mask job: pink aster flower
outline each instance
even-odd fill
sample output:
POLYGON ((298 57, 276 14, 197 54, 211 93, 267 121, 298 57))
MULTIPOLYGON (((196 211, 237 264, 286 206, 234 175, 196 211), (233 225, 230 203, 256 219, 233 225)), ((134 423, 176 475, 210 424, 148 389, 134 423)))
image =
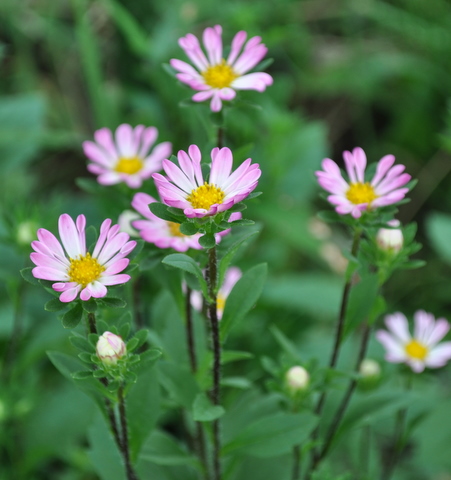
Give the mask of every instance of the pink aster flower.
MULTIPOLYGON (((200 233, 191 236, 185 235, 180 232, 180 225, 177 223, 166 221, 154 215, 150 210, 148 205, 157 201, 152 197, 145 193, 137 193, 134 197, 132 203, 133 208, 143 216, 147 220, 136 220, 132 221, 132 225, 138 230, 141 237, 146 241, 154 244, 160 248, 172 248, 179 252, 184 252, 191 248, 199 250, 203 248, 199 243, 200 233)), ((229 234, 229 229, 216 234, 215 235, 217 245, 223 236, 229 234)), ((232 222, 241 218, 241 212, 233 212, 229 220, 232 222)))
POLYGON ((149 178, 151 174, 161 169, 162 160, 171 154, 171 142, 164 142, 155 146, 151 152, 149 151, 156 140, 159 131, 154 127, 145 128, 142 124, 134 128, 127 124, 122 124, 116 129, 114 140, 111 130, 103 128, 94 133, 95 142, 87 141, 83 142, 84 153, 91 160, 87 167, 90 172, 98 176, 98 182, 103 185, 109 185, 124 182, 131 188, 139 188, 144 180, 149 178))
POLYGON ((179 59, 173 59, 169 62, 173 68, 179 72, 175 75, 179 80, 198 92, 192 97, 192 101, 201 102, 211 98, 210 109, 216 112, 221 110, 223 100, 228 101, 236 97, 236 90, 255 90, 262 92, 274 81, 269 74, 262 72, 247 73, 259 63, 267 53, 267 47, 261 43, 261 37, 252 37, 246 42, 247 34, 243 31, 238 32, 232 41, 231 51, 226 61, 223 57, 222 30, 221 26, 217 25, 212 28, 206 28, 203 33, 203 43, 207 57, 202 49, 197 38, 193 34, 189 34, 179 39, 179 44, 196 68, 179 59))
MULTIPOLYGON (((227 269, 224 279, 224 281, 217 294, 217 315, 219 320, 222 318, 225 307, 226 301, 232 290, 235 285, 242 276, 241 270, 237 267, 231 267, 227 269)), ((191 303, 194 309, 201 311, 202 307, 202 294, 198 291, 193 291, 191 294, 191 303)))
POLYGON ((395 159, 394 155, 386 155, 378 162, 375 175, 370 182, 365 180, 365 172, 367 161, 364 151, 357 146, 352 153, 348 151, 343 152, 346 170, 349 178, 349 182, 343 178, 341 170, 333 160, 327 158, 323 160, 322 165, 323 171, 315 172, 321 187, 332 194, 328 197, 328 201, 334 205, 337 213, 344 215, 350 213, 355 218, 359 218, 364 211, 397 203, 404 198, 409 189, 403 187, 411 178, 410 174, 402 173, 406 167, 402 165, 393 166, 395 159))
POLYGON ((80 299, 87 302, 91 297, 98 298, 104 297, 107 293, 107 286, 126 283, 131 277, 126 274, 119 274, 129 265, 129 259, 125 258, 133 249, 136 245, 136 241, 129 241, 129 235, 123 232, 119 232, 119 225, 111 226, 111 219, 106 219, 101 225, 99 237, 92 253, 87 251, 85 233, 86 220, 84 215, 79 215, 75 223, 68 214, 62 214, 59 219, 59 235, 62 243, 49 231, 41 228, 37 231, 38 241, 33 241, 31 245, 35 252, 31 253, 30 257, 36 267, 31 271, 35 278, 58 282, 51 285, 55 291, 63 293, 59 296, 61 302, 71 302, 80 294, 80 299))
POLYGON ((229 148, 214 148, 211 153, 212 163, 208 182, 204 180, 200 165, 201 161, 201 154, 199 148, 195 145, 191 145, 188 150, 188 154, 180 150, 177 157, 180 168, 168 160, 163 160, 163 167, 168 178, 156 173, 152 175, 154 179, 161 198, 164 203, 175 208, 183 209, 185 215, 190 218, 209 216, 225 211, 244 199, 254 190, 257 185, 261 172, 258 164, 251 164, 251 158, 246 160, 231 174, 233 157, 229 148))
POLYGON ((423 371, 425 367, 434 368, 438 368, 444 366, 451 358, 451 342, 444 342, 439 344, 440 340, 446 335, 450 328, 449 322, 442 318, 435 320, 433 315, 421 310, 415 313, 414 318, 415 325, 413 338, 410 334, 407 320, 405 316, 399 312, 385 317, 385 323, 389 331, 379 330, 376 333, 377 340, 383 345, 386 350, 385 360, 394 363, 405 363, 410 366, 413 371, 419 373, 423 371))

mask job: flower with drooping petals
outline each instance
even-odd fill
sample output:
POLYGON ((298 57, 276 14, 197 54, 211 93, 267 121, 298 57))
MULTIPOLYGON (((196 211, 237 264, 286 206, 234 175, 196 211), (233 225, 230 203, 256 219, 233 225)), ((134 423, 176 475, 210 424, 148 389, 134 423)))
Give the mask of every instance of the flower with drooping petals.
POLYGON ((139 125, 134 128, 127 124, 123 124, 116 129, 114 140, 111 130, 104 128, 97 130, 94 134, 95 142, 89 141, 83 142, 84 153, 91 160, 87 167, 90 172, 98 176, 97 181, 103 185, 110 185, 124 182, 131 188, 139 188, 144 180, 149 178, 155 172, 161 170, 162 160, 170 155, 172 150, 171 142, 164 142, 155 146, 151 152, 148 152, 155 142, 159 131, 154 127, 146 127, 139 125))
POLYGON ((252 37, 246 42, 247 34, 243 31, 238 32, 232 41, 231 51, 226 61, 223 57, 222 30, 221 26, 217 25, 205 29, 203 33, 203 43, 207 56, 204 53, 196 36, 189 34, 179 39, 179 44, 196 68, 183 61, 176 59, 170 61, 171 66, 180 73, 175 74, 179 80, 198 92, 191 99, 196 102, 201 102, 211 98, 210 106, 211 110, 216 112, 221 110, 223 101, 229 101, 236 97, 236 90, 255 90, 262 92, 274 82, 269 74, 262 72, 247 73, 257 65, 267 53, 267 47, 261 43, 261 37, 252 37))
POLYGON ((261 172, 258 164, 251 164, 251 158, 247 159, 232 173, 233 156, 229 148, 214 148, 211 153, 212 163, 208 182, 204 180, 201 168, 201 153, 197 145, 191 145, 188 150, 188 154, 182 150, 178 152, 178 161, 180 168, 168 160, 163 160, 163 169, 169 178, 157 173, 152 175, 162 200, 165 204, 176 208, 183 209, 185 215, 190 218, 210 216, 227 210, 247 197, 256 188, 261 172))
POLYGON ((59 298, 63 302, 71 302, 80 294, 80 299, 87 302, 91 297, 98 298, 106 296, 108 286, 126 283, 131 277, 126 274, 119 274, 129 265, 129 259, 125 258, 133 249, 136 245, 136 241, 129 241, 129 235, 119 231, 119 225, 111 226, 111 219, 106 219, 101 225, 99 237, 92 253, 87 251, 85 230, 86 220, 84 215, 78 215, 76 222, 67 214, 62 214, 59 219, 59 233, 61 242, 49 231, 41 228, 37 231, 38 241, 33 241, 31 245, 35 251, 29 256, 36 266, 32 271, 33 276, 40 279, 58 282, 51 285, 56 292, 62 292, 59 298))
POLYGON ((364 151, 357 146, 352 153, 348 151, 343 152, 346 170, 349 178, 349 183, 343 178, 341 170, 333 160, 327 158, 323 160, 322 165, 323 171, 315 172, 321 187, 332 194, 328 197, 328 201, 335 206, 336 212, 342 215, 349 214, 358 219, 364 211, 397 203, 404 198, 409 189, 402 187, 408 183, 411 177, 408 173, 402 173, 406 167, 402 165, 393 166, 395 159, 394 155, 386 155, 378 162, 375 175, 370 182, 365 179, 365 172, 367 161, 364 151))
POLYGON ((116 365, 119 359, 126 355, 127 351, 126 346, 123 340, 120 336, 113 334, 112 332, 106 331, 99 338, 96 345, 96 353, 98 357, 104 365, 109 366, 116 365))
POLYGON ((389 331, 379 329, 376 333, 377 340, 383 345, 386 350, 385 360, 394 363, 405 363, 410 366, 413 371, 419 373, 423 371, 425 367, 434 368, 438 368, 444 366, 451 358, 451 342, 444 342, 439 344, 440 340, 446 335, 450 328, 449 322, 442 318, 435 320, 433 315, 421 310, 414 313, 414 337, 410 335, 407 318, 400 312, 385 316, 385 323, 389 331))
MULTIPOLYGON (((149 208, 149 204, 158 201, 146 193, 137 193, 134 197, 132 203, 133 208, 147 219, 145 220, 140 219, 132 221, 132 225, 139 231, 139 235, 146 241, 154 244, 160 248, 172 248, 179 252, 184 252, 191 248, 199 250, 203 248, 199 243, 199 239, 202 235, 198 233, 189 236, 180 232, 180 224, 173 222, 163 220, 152 213, 149 208)), ((216 245, 218 244, 223 236, 228 234, 231 229, 228 229, 215 234, 216 245)), ((243 217, 240 212, 233 212, 229 219, 230 223, 243 217)))
MULTIPOLYGON (((222 285, 219 289, 217 295, 217 315, 219 320, 222 318, 226 303, 227 299, 235 285, 242 276, 241 270, 237 267, 231 267, 227 269, 224 277, 224 281, 222 285)), ((196 310, 201 311, 202 307, 202 294, 198 291, 193 291, 191 294, 191 304, 196 310)))

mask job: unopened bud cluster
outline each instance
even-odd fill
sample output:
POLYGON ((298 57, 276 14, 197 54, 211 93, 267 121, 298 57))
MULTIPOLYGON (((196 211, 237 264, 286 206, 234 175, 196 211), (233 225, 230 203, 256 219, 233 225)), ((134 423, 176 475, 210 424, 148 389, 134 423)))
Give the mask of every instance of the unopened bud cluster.
POLYGON ((306 369, 301 366, 295 366, 290 368, 287 372, 285 376, 286 383, 291 393, 296 393, 307 389, 310 379, 309 375, 306 369))
POLYGON ((391 229, 383 228, 379 229, 376 237, 376 241, 380 249, 393 253, 398 253, 402 249, 404 240, 402 230, 396 227, 400 227, 400 222, 397 220, 393 220, 389 222, 388 221, 388 225, 396 228, 389 228, 391 229))
POLYGON ((96 347, 96 352, 98 357, 104 365, 109 366, 116 365, 119 359, 126 355, 127 351, 126 346, 124 342, 121 337, 110 332, 106 331, 99 338, 96 347))

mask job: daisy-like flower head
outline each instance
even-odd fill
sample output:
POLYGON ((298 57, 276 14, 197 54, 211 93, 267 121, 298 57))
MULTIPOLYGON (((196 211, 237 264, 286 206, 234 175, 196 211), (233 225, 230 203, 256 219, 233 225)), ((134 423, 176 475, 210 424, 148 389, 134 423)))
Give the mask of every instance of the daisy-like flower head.
MULTIPOLYGON (((154 215, 150 210, 148 205, 157 201, 152 197, 145 193, 137 193, 134 197, 132 203, 133 208, 143 216, 147 220, 136 220, 132 221, 132 225, 139 231, 139 235, 146 241, 154 244, 160 248, 172 248, 179 252, 184 252, 191 248, 199 250, 203 248, 199 243, 200 233, 189 236, 180 232, 180 224, 164 220, 154 215)), ((216 244, 218 244, 223 236, 229 233, 232 229, 228 229, 215 234, 216 244)), ((228 221, 232 222, 241 218, 241 212, 233 212, 228 221)))
POLYGON ((146 127, 139 125, 134 128, 127 124, 122 124, 116 129, 114 140, 111 130, 104 128, 97 130, 94 134, 95 142, 89 141, 83 142, 84 153, 91 160, 87 167, 90 172, 98 176, 97 181, 104 186, 124 182, 131 188, 139 188, 144 180, 149 178, 155 172, 161 170, 162 160, 171 155, 172 148, 170 142, 164 142, 155 146, 151 152, 149 152, 159 133, 155 127, 146 127))
POLYGON ((377 340, 383 345, 386 350, 385 360, 394 363, 405 363, 410 366, 413 371, 418 373, 423 371, 425 367, 434 368, 438 368, 444 366, 451 358, 451 342, 444 342, 439 344, 440 340, 446 335, 450 328, 449 322, 442 318, 435 320, 432 314, 419 310, 414 315, 414 334, 412 337, 409 331, 408 322, 405 316, 400 312, 385 316, 385 323, 389 331, 379 329, 376 333, 377 340))
POLYGON ((274 81, 269 74, 262 72, 247 73, 259 63, 267 53, 267 49, 258 36, 250 38, 246 43, 247 34, 243 31, 238 32, 232 41, 231 50, 226 60, 223 56, 222 31, 221 26, 217 25, 205 29, 203 33, 203 43, 207 56, 202 49, 197 38, 193 34, 189 34, 179 39, 179 44, 196 68, 179 59, 173 59, 169 62, 173 68, 179 72, 175 75, 179 80, 198 92, 192 97, 193 101, 200 102, 211 99, 210 108, 216 112, 221 110, 223 100, 229 101, 236 97, 236 90, 255 90, 262 92, 274 81))
POLYGON ((409 174, 403 173, 405 166, 401 165, 393 166, 396 158, 392 155, 386 155, 378 162, 375 175, 370 182, 365 179, 365 172, 367 161, 364 151, 357 146, 352 153, 348 151, 343 152, 346 170, 349 178, 349 182, 344 179, 340 169, 334 161, 327 158, 323 160, 322 165, 323 171, 315 172, 321 187, 332 194, 328 197, 328 201, 335 206, 336 212, 343 215, 349 213, 355 218, 359 218, 364 211, 397 203, 404 198, 409 189, 402 187, 408 183, 411 178, 409 174))
POLYGON ((188 154, 183 151, 178 151, 178 161, 180 168, 168 160, 163 160, 163 167, 168 178, 156 173, 152 175, 154 179, 161 198, 165 204, 176 208, 183 209, 185 215, 189 218, 211 216, 227 210, 247 197, 256 188, 261 172, 258 164, 251 164, 251 158, 246 160, 232 173, 233 156, 231 151, 226 147, 220 149, 215 147, 211 153, 212 163, 208 182, 204 180, 200 165, 201 161, 201 154, 199 148, 195 145, 191 145, 188 150, 188 154))
POLYGON ((87 252, 85 230, 86 220, 84 215, 78 215, 76 222, 67 214, 62 214, 59 219, 59 235, 62 243, 49 231, 41 228, 37 232, 38 240, 31 243, 34 252, 29 255, 36 267, 31 271, 35 278, 58 282, 51 285, 55 291, 62 292, 59 298, 63 302, 71 302, 80 294, 80 299, 87 302, 91 297, 98 298, 106 296, 108 286, 126 283, 131 277, 126 274, 119 274, 129 265, 129 259, 125 258, 133 249, 136 245, 136 241, 129 241, 129 235, 119 231, 119 225, 111 226, 111 219, 106 219, 101 225, 99 237, 92 253, 87 252))
MULTIPOLYGON (((241 270, 237 267, 230 267, 226 272, 223 283, 217 294, 217 315, 219 320, 222 318, 226 303, 227 298, 235 285, 242 276, 241 270)), ((191 294, 191 304, 196 310, 201 311, 202 307, 202 294, 198 291, 193 291, 191 294)))

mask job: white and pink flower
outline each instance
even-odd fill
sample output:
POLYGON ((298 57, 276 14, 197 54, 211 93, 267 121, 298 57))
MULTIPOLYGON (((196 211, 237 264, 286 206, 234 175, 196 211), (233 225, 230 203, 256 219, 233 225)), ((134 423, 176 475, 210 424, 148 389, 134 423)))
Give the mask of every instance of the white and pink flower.
MULTIPOLYGON (((179 252, 184 252, 191 248, 199 250, 203 248, 199 243, 200 233, 189 236, 185 235, 180 232, 180 224, 164 220, 154 215, 149 208, 150 204, 158 201, 146 193, 136 193, 132 202, 132 207, 146 219, 133 220, 131 225, 139 231, 139 235, 146 241, 154 244, 160 248, 172 248, 179 252)), ((215 234, 216 244, 218 244, 223 236, 228 234, 231 229, 228 229, 215 234)), ((232 222, 241 218, 241 212, 233 212, 228 221, 232 222)))
POLYGON ((223 101, 229 101, 236 97, 236 90, 254 90, 262 92, 274 82, 269 74, 262 72, 247 73, 259 63, 267 53, 267 47, 261 43, 261 37, 251 37, 246 44, 247 33, 243 31, 238 32, 232 41, 231 50, 226 60, 223 58, 222 27, 218 25, 205 29, 203 33, 203 43, 207 56, 203 51, 196 36, 189 34, 179 39, 179 44, 196 68, 181 60, 175 59, 170 60, 171 66, 180 73, 175 74, 179 80, 198 92, 191 99, 196 102, 200 102, 211 99, 210 106, 211 110, 216 112, 221 110, 223 101))
POLYGON ((315 172, 321 187, 332 194, 328 197, 328 201, 335 206, 336 212, 342 215, 349 214, 358 219, 364 211, 397 203, 404 198, 409 189, 403 187, 412 179, 409 174, 403 172, 406 166, 400 165, 393 166, 396 158, 392 155, 386 155, 378 162, 375 175, 370 182, 365 179, 365 171, 367 163, 365 152, 357 146, 352 152, 347 151, 343 152, 346 170, 349 178, 349 182, 343 178, 341 170, 333 160, 327 158, 323 160, 322 165, 323 171, 315 172))
POLYGON ((188 154, 180 150, 177 157, 180 168, 169 160, 163 160, 163 169, 169 178, 157 173, 152 175, 162 200, 165 204, 176 208, 183 209, 185 215, 190 218, 212 216, 229 209, 235 204, 246 198, 256 188, 261 172, 258 164, 251 164, 251 158, 247 159, 232 173, 233 156, 229 148, 214 148, 211 153, 212 163, 208 182, 204 180, 201 168, 201 153, 197 145, 191 145, 188 150, 188 154))
POLYGON ((125 258, 136 246, 136 241, 129 241, 129 235, 120 231, 119 225, 111 226, 111 219, 106 219, 101 225, 99 237, 92 253, 87 251, 85 230, 86 220, 84 215, 78 215, 76 222, 67 214, 62 214, 59 219, 59 235, 62 243, 49 231, 41 228, 37 232, 38 240, 31 243, 34 252, 29 256, 36 266, 32 271, 34 278, 58 282, 51 285, 55 291, 62 292, 59 298, 63 302, 72 302, 80 293, 80 299, 87 302, 91 297, 100 298, 107 295, 107 286, 126 283, 130 279, 129 275, 120 273, 129 265, 129 259, 125 258))
POLYGON ((88 170, 98 176, 97 181, 103 185, 110 185, 124 182, 131 188, 139 188, 144 180, 148 179, 153 173, 161 170, 162 160, 171 155, 172 148, 170 142, 164 142, 157 145, 150 151, 155 142, 159 131, 154 127, 146 127, 139 125, 134 128, 127 124, 122 124, 116 129, 114 139, 111 130, 104 128, 97 130, 94 134, 95 142, 89 141, 83 142, 84 153, 92 163, 88 163, 88 170))
POLYGON ((408 321, 402 313, 396 313, 385 316, 385 323, 389 331, 379 329, 376 333, 377 340, 383 345, 386 350, 385 360, 394 363, 405 363, 410 366, 413 371, 419 373, 423 371, 425 367, 434 368, 438 368, 444 366, 451 358, 451 342, 447 341, 439 344, 450 328, 448 321, 442 318, 435 320, 433 315, 421 310, 414 313, 414 334, 412 337, 409 331, 408 321))
MULTIPOLYGON (((241 270, 237 267, 231 267, 227 269, 224 277, 224 281, 218 291, 217 296, 217 315, 219 320, 222 318, 226 303, 227 299, 235 285, 240 279, 242 276, 241 270)), ((201 311, 202 309, 202 296, 201 292, 197 291, 191 291, 191 303, 194 309, 201 311)))

